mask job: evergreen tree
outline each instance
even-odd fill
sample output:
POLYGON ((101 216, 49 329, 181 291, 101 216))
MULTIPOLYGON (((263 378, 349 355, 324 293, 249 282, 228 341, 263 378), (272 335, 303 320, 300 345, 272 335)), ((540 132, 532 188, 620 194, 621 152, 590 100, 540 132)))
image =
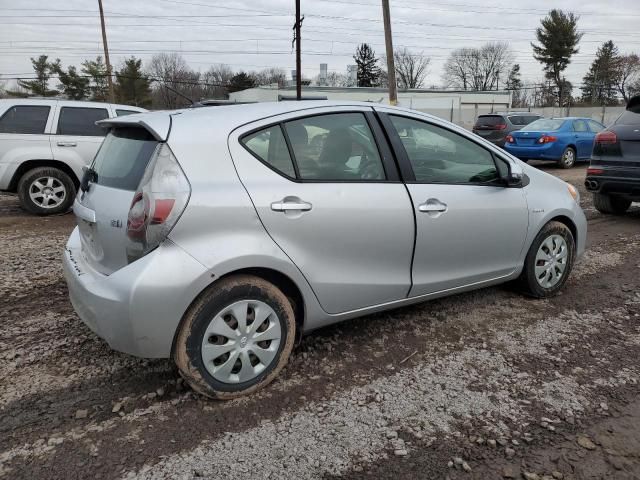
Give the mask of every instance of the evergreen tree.
POLYGON ((618 54, 618 49, 610 39, 598 48, 596 56, 592 63, 588 72, 583 78, 582 95, 583 102, 590 102, 594 105, 613 105, 617 104, 617 91, 618 67, 620 58, 618 54))
POLYGON ((577 22, 579 18, 572 13, 565 13, 561 10, 554 9, 549 12, 548 16, 541 20, 541 27, 537 28, 536 35, 539 45, 532 44, 534 58, 543 64, 546 78, 553 80, 557 89, 559 101, 565 105, 563 86, 565 86, 562 73, 570 63, 571 57, 579 51, 578 44, 583 35, 577 31, 577 22))
POLYGON ((377 86, 378 84, 381 73, 380 69, 377 64, 378 60, 375 56, 375 52, 368 44, 364 43, 357 47, 356 53, 353 57, 357 67, 357 87, 370 87, 377 86))
POLYGON ((229 83, 228 92, 234 92, 256 87, 256 82, 255 78, 251 75, 243 71, 241 71, 236 74, 230 79, 229 83))
POLYGON ((59 59, 54 62, 48 62, 48 55, 42 55, 37 58, 30 58, 37 78, 33 80, 18 80, 18 85, 27 91, 29 95, 45 97, 50 96, 54 96, 60 93, 60 92, 54 89, 49 89, 48 85, 50 77, 56 73, 56 69, 59 64, 59 59))
POLYGON ((514 64, 509 73, 506 83, 506 89, 511 91, 512 97, 512 107, 521 107, 525 105, 526 95, 522 89, 522 84, 521 77, 520 68, 519 64, 514 64))
POLYGON ((82 100, 86 99, 89 91, 89 79, 78 74, 75 66, 69 66, 67 72, 62 68, 58 62, 54 66, 55 71, 58 76, 60 82, 59 87, 64 95, 65 95, 72 100, 82 100))
POLYGON ((89 77, 89 96, 92 101, 107 102, 109 98, 109 94, 107 72, 106 64, 103 61, 102 57, 98 56, 95 61, 93 60, 87 60, 82 63, 82 68, 81 72, 85 75, 89 77))
POLYGON ((125 60, 121 69, 115 73, 116 81, 114 86, 115 94, 118 103, 142 107, 149 107, 151 104, 151 95, 150 80, 142 71, 142 60, 132 57, 125 60))

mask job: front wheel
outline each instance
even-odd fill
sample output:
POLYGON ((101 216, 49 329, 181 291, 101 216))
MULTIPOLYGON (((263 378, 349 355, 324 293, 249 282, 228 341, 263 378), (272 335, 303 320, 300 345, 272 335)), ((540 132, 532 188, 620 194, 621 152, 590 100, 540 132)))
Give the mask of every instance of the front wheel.
POLYGON ((37 215, 47 215, 65 213, 71 206, 76 194, 76 189, 74 183, 68 174, 58 168, 50 167, 39 167, 28 171, 21 177, 18 183, 18 194, 21 206, 26 210, 37 215))
POLYGON ((594 193, 593 199, 595 208, 600 212, 607 214, 623 214, 628 210, 632 202, 630 200, 620 197, 598 193, 594 193))
POLYGON ((572 168, 575 164, 576 158, 576 151, 571 147, 567 147, 563 152, 559 162, 560 167, 566 169, 572 168))
POLYGON ((292 305, 282 291, 266 280, 252 275, 237 275, 221 280, 205 291, 186 313, 177 336, 174 352, 174 359, 182 375, 195 391, 211 398, 229 399, 252 393, 269 384, 286 364, 294 345, 296 325, 292 305))
POLYGON ((552 221, 543 227, 534 240, 526 256, 523 270, 518 280, 519 285, 526 294, 539 298, 554 296, 562 287, 566 281, 572 268, 575 254, 575 241, 573 235, 568 227, 560 222, 552 221))

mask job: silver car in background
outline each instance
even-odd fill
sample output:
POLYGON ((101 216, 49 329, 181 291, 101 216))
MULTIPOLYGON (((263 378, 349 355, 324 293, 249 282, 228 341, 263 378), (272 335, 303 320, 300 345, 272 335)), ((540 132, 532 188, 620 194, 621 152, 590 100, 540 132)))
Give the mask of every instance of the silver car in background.
POLYGON ((553 295, 564 285, 575 261, 584 251, 587 225, 574 187, 528 165, 460 127, 421 112, 366 103, 342 103, 313 101, 252 104, 144 114, 101 121, 110 130, 86 175, 73 207, 79 223, 67 243, 63 263, 71 301, 80 318, 114 349, 142 357, 173 358, 192 388, 210 397, 226 399, 250 393, 269 383, 285 364, 299 335, 345 319, 514 280, 525 293, 539 298, 553 295))

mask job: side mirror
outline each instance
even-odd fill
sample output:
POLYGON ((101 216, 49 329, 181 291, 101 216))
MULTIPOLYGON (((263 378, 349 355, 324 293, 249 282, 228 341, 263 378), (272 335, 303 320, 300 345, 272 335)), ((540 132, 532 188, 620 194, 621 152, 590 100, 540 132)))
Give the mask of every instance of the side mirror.
POLYGON ((509 172, 506 176, 503 177, 503 182, 507 188, 521 188, 527 186, 529 183, 529 178, 526 174, 522 173, 509 172))

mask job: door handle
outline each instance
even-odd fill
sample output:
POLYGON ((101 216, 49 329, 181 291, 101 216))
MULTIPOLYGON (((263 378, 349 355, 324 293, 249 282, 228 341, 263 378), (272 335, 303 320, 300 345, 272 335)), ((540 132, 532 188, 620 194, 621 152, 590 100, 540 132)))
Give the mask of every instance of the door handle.
POLYGON ((61 147, 75 147, 77 146, 77 142, 70 142, 61 141, 57 142, 57 145, 61 147))
POLYGON ((432 198, 421 204, 417 207, 420 212, 431 213, 441 213, 446 212, 448 208, 446 204, 436 199, 432 198))
POLYGON ((299 200, 294 201, 285 199, 278 202, 273 202, 271 205, 271 209, 274 211, 286 212, 289 211, 311 211, 312 207, 311 203, 306 202, 299 200))

